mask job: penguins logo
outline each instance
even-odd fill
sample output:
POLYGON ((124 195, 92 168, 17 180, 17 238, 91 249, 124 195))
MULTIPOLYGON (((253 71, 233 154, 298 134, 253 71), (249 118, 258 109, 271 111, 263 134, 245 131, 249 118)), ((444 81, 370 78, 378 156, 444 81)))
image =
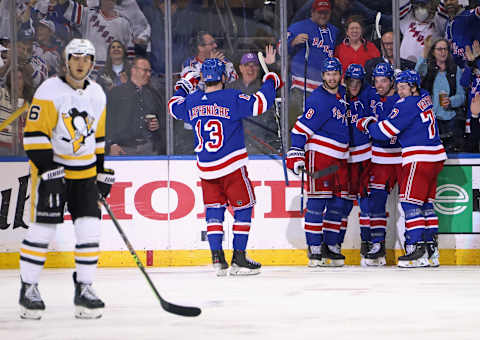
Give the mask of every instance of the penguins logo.
POLYGON ((71 108, 68 113, 63 113, 62 116, 64 124, 68 131, 71 139, 63 138, 63 140, 72 143, 74 153, 78 151, 83 144, 84 146, 85 139, 93 133, 92 128, 93 123, 94 119, 85 111, 80 112, 75 108, 71 108))

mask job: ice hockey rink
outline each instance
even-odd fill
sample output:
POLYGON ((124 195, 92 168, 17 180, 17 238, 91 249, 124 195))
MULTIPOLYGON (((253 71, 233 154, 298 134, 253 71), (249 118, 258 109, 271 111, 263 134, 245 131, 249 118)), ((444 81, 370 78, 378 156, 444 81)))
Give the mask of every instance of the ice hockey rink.
POLYGON ((73 315, 73 285, 71 279, 72 269, 47 269, 43 271, 39 287, 47 308, 41 321, 21 320, 18 315, 19 270, 0 270, 0 339, 77 339, 81 340, 144 339, 306 339, 401 339, 421 339, 452 340, 480 338, 480 268, 475 266, 444 266, 439 268, 413 269, 402 269, 394 267, 372 268, 349 266, 342 268, 309 268, 298 266, 294 267, 265 267, 259 276, 217 278, 210 267, 151 268, 147 269, 163 298, 175 303, 202 307, 202 315, 193 319, 168 314, 161 307, 138 269, 99 269, 94 288, 107 305, 103 317, 97 320, 76 320, 73 315))

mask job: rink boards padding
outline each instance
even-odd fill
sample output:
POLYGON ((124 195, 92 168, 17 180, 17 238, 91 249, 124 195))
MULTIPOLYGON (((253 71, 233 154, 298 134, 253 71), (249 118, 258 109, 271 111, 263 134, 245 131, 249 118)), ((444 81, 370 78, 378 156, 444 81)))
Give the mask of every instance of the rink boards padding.
MULTIPOLYGON (((191 157, 176 157, 149 157, 107 158, 106 167, 115 169, 117 180, 108 201, 121 225, 144 263, 149 266, 170 266, 203 265, 210 263, 210 255, 205 235, 204 210, 195 159, 191 157)), ((302 216, 299 211, 300 199, 300 179, 290 174, 290 187, 285 187, 281 159, 259 156, 250 158, 248 170, 257 198, 248 247, 250 255, 265 265, 306 265, 306 258, 302 216)), ((448 160, 440 179, 435 208, 440 220, 441 264, 461 265, 480 264, 480 218, 479 213, 480 159, 465 155, 465 157, 448 160)), ((2 203, 0 210, 0 268, 18 268, 19 248, 29 223, 29 189, 28 166, 26 160, 2 159, 0 163, 0 191, 2 203)), ((111 267, 135 266, 134 262, 105 211, 101 222, 102 232, 100 266, 111 267)), ((68 214, 65 223, 57 228, 57 233, 47 258, 46 267, 73 267, 74 231, 68 214)), ((392 265, 400 254, 403 241, 403 216, 395 192, 389 197, 387 208, 389 212, 387 237, 388 261, 392 265)), ((349 224, 343 248, 347 264, 360 264, 359 245, 358 207, 354 207, 349 219, 349 224)), ((224 225, 224 249, 231 249, 233 216, 228 211, 224 225)), ((227 250, 227 259, 231 256, 227 250)))

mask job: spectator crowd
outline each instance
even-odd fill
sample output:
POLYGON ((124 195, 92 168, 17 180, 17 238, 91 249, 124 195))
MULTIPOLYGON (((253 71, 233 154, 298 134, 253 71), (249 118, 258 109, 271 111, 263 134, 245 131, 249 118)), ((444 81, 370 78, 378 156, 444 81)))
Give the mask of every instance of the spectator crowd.
MULTIPOLYGON (((19 110, 26 110, 36 88, 48 77, 64 75, 63 47, 74 37, 88 38, 96 48, 96 66, 90 77, 103 87, 108 99, 107 152, 112 155, 157 155, 166 153, 166 129, 167 123, 165 86, 174 86, 165 82, 165 0, 16 0, 16 31, 11 33, 10 1, 0 0, 0 123, 19 110), (11 43, 13 35, 16 39, 17 68, 13 70, 11 43), (19 101, 12 104, 13 88, 19 101)), ((480 5, 474 0, 400 0, 400 29, 401 37, 399 70, 416 69, 422 77, 422 87, 431 93, 441 138, 448 152, 479 152, 480 130, 477 119, 471 119, 470 101, 480 89, 480 30, 480 5)), ((366 70, 366 86, 372 83, 372 72, 377 64, 384 62, 393 64, 394 36, 390 2, 374 0, 288 0, 288 37, 289 79, 284 80, 289 88, 289 128, 303 110, 303 103, 310 93, 322 83, 320 66, 325 58, 335 56, 341 61, 344 72, 350 64, 361 64, 366 70)), ((280 67, 279 47, 279 2, 247 1, 231 1, 231 8, 214 0, 171 0, 172 42, 171 46, 174 80, 192 71, 198 71, 206 58, 218 58, 226 64, 227 86, 252 94, 260 88, 262 75, 256 53, 263 50, 270 68, 278 71, 280 67)), ((274 112, 269 112, 260 120, 247 121, 244 125, 247 148, 250 153, 278 153, 280 148, 274 112)), ((18 153, 24 113, 16 123, 0 131, 0 156, 18 153)), ((193 153, 193 132, 190 126, 174 122, 174 153, 193 153)))

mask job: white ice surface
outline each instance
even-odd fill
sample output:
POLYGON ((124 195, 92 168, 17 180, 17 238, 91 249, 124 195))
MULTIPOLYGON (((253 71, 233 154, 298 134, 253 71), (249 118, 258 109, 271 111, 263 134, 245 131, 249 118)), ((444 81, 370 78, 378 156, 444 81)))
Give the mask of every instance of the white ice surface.
POLYGON ((107 306, 103 318, 96 320, 76 320, 73 316, 73 287, 70 270, 48 269, 42 272, 39 287, 47 308, 41 321, 21 320, 18 315, 19 270, 0 270, 0 340, 45 339, 113 340, 120 339, 198 339, 221 340, 320 339, 335 340, 344 339, 393 340, 433 339, 438 340, 480 339, 480 267, 446 267, 436 269, 400 269, 393 267, 375 268, 348 267, 336 269, 310 269, 303 267, 265 267, 260 275, 251 277, 233 277, 217 278, 209 267, 155 268, 148 270, 161 295, 171 302, 202 307, 202 314, 194 319, 171 315, 163 311, 138 269, 99 269, 94 287, 107 306))

